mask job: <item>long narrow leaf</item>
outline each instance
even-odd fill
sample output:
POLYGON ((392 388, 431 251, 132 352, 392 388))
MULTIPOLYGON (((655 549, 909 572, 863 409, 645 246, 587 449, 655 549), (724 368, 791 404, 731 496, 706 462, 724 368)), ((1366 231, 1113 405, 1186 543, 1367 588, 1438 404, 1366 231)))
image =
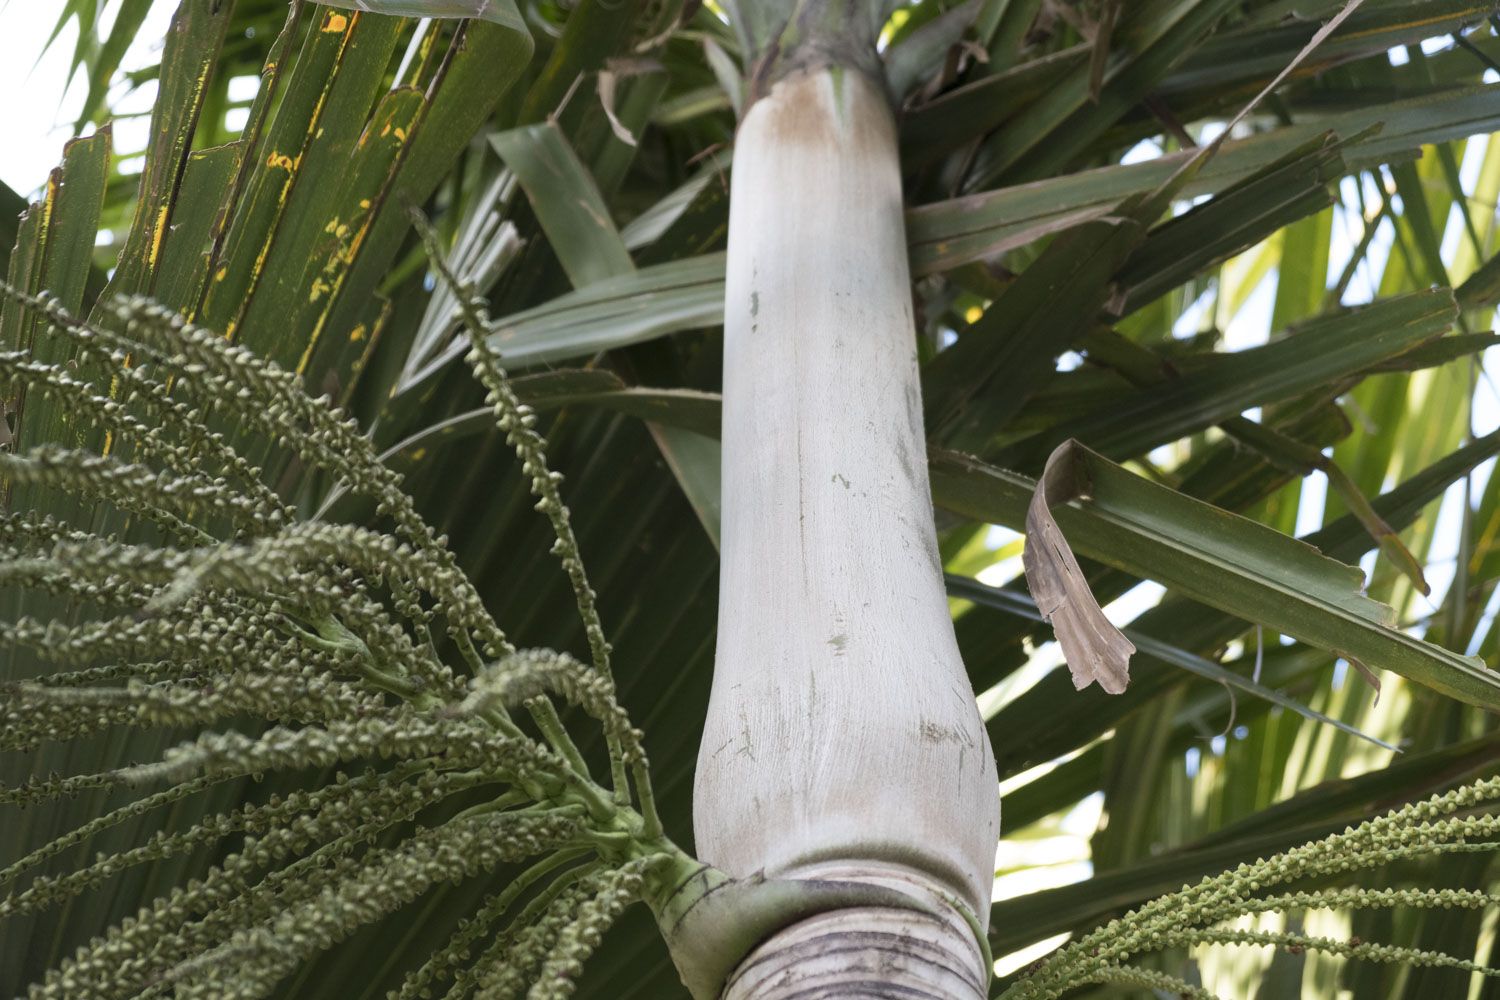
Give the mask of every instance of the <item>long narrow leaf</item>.
POLYGON ((441 18, 476 18, 524 30, 524 26, 513 4, 507 0, 315 0, 322 5, 395 16, 441 18))
MULTIPOLYGON (((1329 717, 1286 695, 1213 661, 1126 626, 1121 630, 1142 655, 1151 656, 1203 678, 1230 686, 1279 707, 1287 709, 1311 721, 1331 726, 1384 749, 1397 750, 1395 746, 1341 720, 1329 717)), ((949 596, 961 598, 1013 615, 1039 622, 1044 620, 1035 602, 1025 596, 950 573, 944 575, 949 596)))
MULTIPOLYGON (((1362 576, 1357 569, 1329 559, 1307 544, 1133 475, 1081 447, 1077 452, 1091 500, 1077 506, 1057 509, 1056 516, 1070 544, 1079 552, 1101 562, 1154 579, 1190 598, 1378 669, 1388 669, 1462 701, 1492 709, 1500 708, 1500 679, 1481 662, 1414 638, 1390 626, 1390 609, 1361 594, 1362 576)), ((933 495, 941 506, 974 519, 1021 528, 1034 485, 1030 480, 959 454, 941 453, 932 458, 933 495)))

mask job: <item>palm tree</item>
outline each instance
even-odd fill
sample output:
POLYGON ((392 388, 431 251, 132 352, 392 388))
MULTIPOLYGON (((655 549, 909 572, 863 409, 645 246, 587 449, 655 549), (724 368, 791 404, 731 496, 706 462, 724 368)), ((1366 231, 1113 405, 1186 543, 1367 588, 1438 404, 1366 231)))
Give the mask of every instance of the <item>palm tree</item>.
POLYGON ((1490 856, 1467 849, 1494 839, 1493 529, 1500 497, 1481 366, 1495 303, 1495 5, 1454 0, 872 3, 534 4, 497 0, 182 3, 156 66, 119 68, 151 2, 69 3, 94 122, 130 87, 158 88, 146 149, 115 152, 106 127, 69 144, 51 181, 0 238, 7 405, 4 774, 0 992, 122 997, 168 983, 181 995, 449 995, 780 996, 815 989, 943 997, 1215 988, 1230 995, 1458 996, 1490 958, 1490 856), (1102 809, 1083 881, 991 897, 1001 779, 1006 848, 1102 809))

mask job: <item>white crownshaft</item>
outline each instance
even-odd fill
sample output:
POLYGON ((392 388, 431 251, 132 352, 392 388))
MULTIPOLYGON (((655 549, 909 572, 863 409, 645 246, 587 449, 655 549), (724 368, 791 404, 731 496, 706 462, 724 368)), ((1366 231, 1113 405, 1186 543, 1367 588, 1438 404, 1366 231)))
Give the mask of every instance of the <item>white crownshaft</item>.
MULTIPOLYGON (((720 612, 715 676, 694 791, 698 856, 736 876, 843 878, 897 885, 925 898, 952 898, 985 921, 1000 817, 992 752, 954 639, 937 549, 927 473, 900 177, 892 112, 880 87, 855 70, 793 72, 748 109, 737 136, 732 179, 725 328, 720 612)), ((847 910, 807 920, 774 937, 742 964, 725 997, 788 997, 815 981, 850 986, 868 961, 880 959, 892 978, 935 998, 983 997, 977 944, 956 908, 946 920, 898 910, 847 910), (841 937, 873 952, 830 947, 841 937)))

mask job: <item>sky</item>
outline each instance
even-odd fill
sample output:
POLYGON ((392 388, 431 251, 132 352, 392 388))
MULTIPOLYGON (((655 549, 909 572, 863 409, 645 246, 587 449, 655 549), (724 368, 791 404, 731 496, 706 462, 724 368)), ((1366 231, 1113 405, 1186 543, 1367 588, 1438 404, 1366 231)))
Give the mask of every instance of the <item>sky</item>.
MULTIPOLYGON (((56 23, 61 3, 51 0, 0 0, 0 93, 21 97, 0 104, 0 181, 28 197, 42 186, 50 169, 59 161, 63 143, 71 136, 71 126, 82 105, 87 87, 81 71, 70 81, 69 68, 77 34, 72 25, 38 58, 56 23)), ((126 53, 123 63, 126 68, 146 62, 153 50, 158 50, 175 4, 156 0, 136 44, 126 53)), ((149 123, 145 117, 122 119, 116 123, 116 148, 127 151, 143 147, 149 123)), ((132 110, 148 110, 156 92, 154 81, 133 94, 127 107, 132 110)), ((105 8, 102 24, 111 24, 119 4, 113 0, 105 8)))

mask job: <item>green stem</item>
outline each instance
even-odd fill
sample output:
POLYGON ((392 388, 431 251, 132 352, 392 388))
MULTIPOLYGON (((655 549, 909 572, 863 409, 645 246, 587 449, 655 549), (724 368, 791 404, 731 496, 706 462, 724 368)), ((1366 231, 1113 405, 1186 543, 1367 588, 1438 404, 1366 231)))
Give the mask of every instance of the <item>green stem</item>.
POLYGON ((613 799, 616 804, 627 808, 631 802, 627 770, 619 740, 612 736, 607 738, 607 745, 611 768, 611 783, 613 799))
POLYGON ((502 912, 531 885, 550 872, 563 865, 586 855, 589 851, 584 848, 571 848, 561 850, 526 869, 517 876, 497 897, 494 904, 497 911, 502 912))
POLYGON ((526 705, 537 725, 548 742, 569 764, 580 777, 589 778, 589 771, 581 753, 564 726, 553 703, 547 697, 537 697, 527 701, 526 705))
POLYGON ((329 652, 338 653, 352 652, 358 654, 358 669, 361 677, 375 687, 413 704, 424 703, 417 707, 426 707, 436 696, 423 692, 421 686, 407 677, 380 669, 365 642, 332 616, 325 615, 316 618, 317 636, 306 632, 292 622, 292 627, 298 629, 303 641, 329 652))
POLYGON ((524 791, 512 790, 491 801, 479 804, 459 812, 453 817, 452 822, 459 822, 477 816, 504 811, 524 802, 532 801, 531 796, 524 791))
POLYGON ((484 669, 484 662, 465 628, 454 628, 450 632, 461 654, 474 676, 478 676, 484 669))
POLYGON ((574 799, 586 808, 591 818, 597 823, 605 827, 617 826, 621 817, 621 808, 594 783, 571 772, 568 772, 561 776, 574 799))
POLYGON ((644 762, 636 762, 632 767, 642 820, 641 839, 647 841, 656 841, 664 835, 664 829, 656 805, 654 791, 650 778, 649 769, 644 762))
MULTIPOLYGON (((594 874, 604 867, 601 862, 593 861, 573 868, 561 874, 527 903, 504 933, 509 934, 513 928, 524 926, 532 921, 535 916, 567 888, 576 882, 594 874)), ((578 852, 575 857, 584 852, 578 852)))
POLYGON ((505 737, 511 739, 524 740, 528 738, 513 721, 503 706, 497 704, 488 707, 479 713, 479 717, 493 726, 505 737))

